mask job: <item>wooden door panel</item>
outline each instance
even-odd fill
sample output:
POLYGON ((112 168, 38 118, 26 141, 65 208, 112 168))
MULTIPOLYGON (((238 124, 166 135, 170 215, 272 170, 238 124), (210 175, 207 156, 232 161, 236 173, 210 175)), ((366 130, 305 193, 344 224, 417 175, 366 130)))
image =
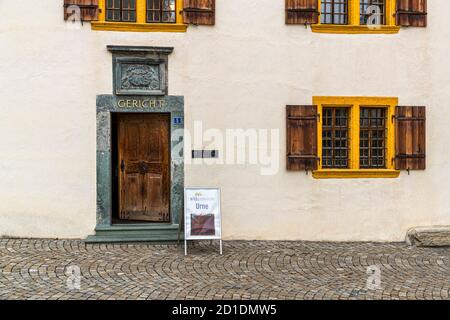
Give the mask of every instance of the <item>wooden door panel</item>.
POLYGON ((124 147, 124 153, 126 156, 128 160, 135 160, 135 161, 139 159, 139 145, 138 147, 139 141, 139 127, 135 125, 129 125, 125 122, 122 122, 122 128, 121 128, 124 132, 123 142, 122 146, 124 147))
POLYGON ((153 222, 170 222, 169 208, 170 190, 169 151, 169 115, 161 114, 128 114, 119 116, 119 128, 118 133, 120 174, 119 181, 119 218, 127 220, 139 220, 153 222))
POLYGON ((150 210, 148 211, 158 214, 157 219, 161 219, 163 221, 165 218, 165 216, 168 211, 164 202, 163 189, 163 180, 162 175, 148 175, 146 183, 147 183, 148 187, 146 195, 145 195, 147 199, 150 206, 150 210))
POLYGON ((140 204, 137 196, 139 188, 139 179, 138 175, 133 175, 129 174, 124 176, 122 181, 121 181, 123 185, 126 185, 126 188, 121 188, 120 201, 121 199, 121 208, 119 217, 126 220, 129 219, 132 213, 139 210, 140 204))
MULTIPOLYGON (((148 124, 145 129, 142 133, 142 148, 140 151, 141 157, 145 159, 150 162, 161 162, 163 157, 162 152, 162 144, 160 139, 155 139, 155 137, 160 137, 164 136, 164 130, 160 130, 160 128, 154 126, 150 126, 150 124, 148 124)), ((160 126, 157 121, 155 126, 160 126)))

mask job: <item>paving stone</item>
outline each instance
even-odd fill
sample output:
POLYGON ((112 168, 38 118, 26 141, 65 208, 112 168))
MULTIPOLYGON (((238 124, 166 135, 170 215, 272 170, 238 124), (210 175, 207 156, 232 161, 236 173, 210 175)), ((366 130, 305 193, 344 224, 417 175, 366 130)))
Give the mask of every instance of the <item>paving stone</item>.
POLYGON ((228 241, 224 243, 224 255, 220 256, 216 245, 211 246, 208 241, 198 243, 190 249, 188 257, 184 256, 182 247, 171 245, 129 244, 86 244, 79 240, 0 239, 0 299, 109 299, 113 300, 136 299, 331 299, 339 300, 392 299, 400 300, 433 299, 450 300, 450 248, 433 248, 411 247, 401 243, 340 243, 326 242, 228 241), (373 276, 369 271, 376 267, 380 272, 379 288, 368 287, 368 277, 373 276), (69 274, 68 270, 80 270, 80 279, 76 273, 69 274))

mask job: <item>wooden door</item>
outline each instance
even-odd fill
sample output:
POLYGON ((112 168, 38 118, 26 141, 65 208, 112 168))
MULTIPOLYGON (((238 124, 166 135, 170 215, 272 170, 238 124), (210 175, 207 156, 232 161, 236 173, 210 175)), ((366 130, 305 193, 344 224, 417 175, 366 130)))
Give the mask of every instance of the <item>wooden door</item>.
POLYGON ((124 114, 119 116, 118 123, 118 153, 119 175, 119 218, 123 220, 130 220, 154 222, 170 222, 169 210, 170 190, 169 149, 170 114, 124 114))

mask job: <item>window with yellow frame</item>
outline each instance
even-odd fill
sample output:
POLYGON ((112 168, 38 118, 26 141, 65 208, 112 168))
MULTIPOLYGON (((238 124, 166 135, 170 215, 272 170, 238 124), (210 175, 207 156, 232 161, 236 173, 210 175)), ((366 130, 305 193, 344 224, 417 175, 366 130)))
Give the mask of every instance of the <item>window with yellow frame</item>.
POLYGON ((317 106, 318 114, 320 115, 317 128, 318 132, 318 157, 320 161, 317 169, 313 173, 314 178, 360 178, 364 177, 381 178, 394 178, 399 176, 399 171, 395 170, 393 161, 395 152, 395 128, 392 120, 395 113, 395 109, 398 104, 398 99, 389 97, 385 98, 375 97, 313 97, 313 104, 317 106))
POLYGON ((396 0, 318 0, 318 11, 320 12, 319 23, 312 25, 312 31, 326 33, 396 33, 400 30, 395 21, 396 0))
POLYGON ((183 4, 183 0, 99 0, 99 20, 92 22, 92 29, 97 30, 128 31, 150 31, 173 32, 186 32, 187 26, 183 21, 181 11, 183 4))

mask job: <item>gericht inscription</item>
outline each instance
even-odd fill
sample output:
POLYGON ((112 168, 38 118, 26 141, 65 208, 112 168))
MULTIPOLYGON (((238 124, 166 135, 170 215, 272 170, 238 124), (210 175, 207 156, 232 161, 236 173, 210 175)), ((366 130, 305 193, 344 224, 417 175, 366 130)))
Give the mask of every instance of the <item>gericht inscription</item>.
POLYGON ((140 100, 132 99, 119 99, 117 103, 119 108, 132 108, 143 109, 164 108, 165 106, 165 100, 159 99, 138 99, 140 100))

